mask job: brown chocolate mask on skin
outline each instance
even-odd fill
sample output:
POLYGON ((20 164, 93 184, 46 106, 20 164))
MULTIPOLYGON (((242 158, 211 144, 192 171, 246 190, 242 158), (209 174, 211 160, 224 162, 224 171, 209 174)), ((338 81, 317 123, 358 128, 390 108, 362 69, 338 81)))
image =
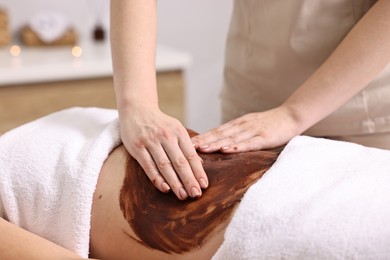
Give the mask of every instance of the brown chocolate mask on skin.
POLYGON ((120 207, 125 218, 139 239, 135 239, 148 247, 168 253, 183 253, 198 248, 204 243, 215 228, 230 216, 236 204, 240 201, 247 189, 267 171, 276 160, 278 153, 270 151, 251 152, 234 154, 223 154, 219 153, 207 154, 199 154, 204 161, 203 166, 209 178, 209 186, 203 193, 202 197, 196 200, 180 201, 172 192, 165 194, 156 189, 150 181, 139 164, 129 154, 126 176, 120 194, 120 207))

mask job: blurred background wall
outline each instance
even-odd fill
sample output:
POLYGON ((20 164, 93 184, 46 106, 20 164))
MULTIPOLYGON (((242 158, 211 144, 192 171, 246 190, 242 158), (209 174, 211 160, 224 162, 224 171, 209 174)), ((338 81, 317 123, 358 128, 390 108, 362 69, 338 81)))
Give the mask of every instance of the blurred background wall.
POLYGON ((222 83, 222 77, 225 43, 226 35, 229 23, 232 4, 230 0, 193 0, 189 1, 177 0, 163 0, 159 2, 159 41, 178 48, 189 51, 193 58, 193 63, 188 72, 188 90, 186 95, 188 126, 198 131, 202 132, 212 127, 217 126, 220 122, 220 105, 219 94, 222 83))
MULTIPOLYGON (((222 74, 226 33, 228 28, 232 4, 231 0, 215 0, 211 1, 201 0, 159 0, 158 5, 158 43, 190 53, 193 62, 186 73, 186 125, 195 130, 201 132, 218 125, 220 121, 220 111, 219 94, 222 81, 222 74)), ((52 0, 0 0, 0 6, 7 8, 10 18, 10 30, 15 33, 34 13, 47 10, 52 11, 59 11, 68 17, 74 25, 78 32, 80 37, 90 37, 92 29, 98 19, 102 20, 104 26, 108 29, 109 19, 108 13, 109 5, 109 0, 70 0, 66 1, 52 0)))

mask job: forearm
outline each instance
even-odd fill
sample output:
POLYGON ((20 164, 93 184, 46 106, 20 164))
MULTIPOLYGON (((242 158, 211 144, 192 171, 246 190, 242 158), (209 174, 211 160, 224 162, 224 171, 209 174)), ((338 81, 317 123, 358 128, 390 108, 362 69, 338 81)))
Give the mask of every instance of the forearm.
POLYGON ((81 257, 74 253, 36 235, 14 225, 1 218, 0 219, 0 259, 73 259, 81 259, 81 257))
POLYGON ((337 109, 365 87, 390 61, 390 1, 383 0, 377 2, 344 39, 331 55, 313 75, 306 80, 283 104, 291 113, 300 129, 301 133, 337 109))
POLYGON ((111 27, 110 32, 115 89, 118 108, 120 111, 136 105, 145 105, 158 106, 156 82, 155 57, 156 39, 156 4, 155 0, 111 0, 111 22, 110 20, 111 27))

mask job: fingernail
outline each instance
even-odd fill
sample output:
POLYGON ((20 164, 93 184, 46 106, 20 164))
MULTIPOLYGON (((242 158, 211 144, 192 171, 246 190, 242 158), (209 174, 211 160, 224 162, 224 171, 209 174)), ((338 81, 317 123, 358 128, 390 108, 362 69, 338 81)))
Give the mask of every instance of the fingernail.
POLYGON ((183 189, 185 188, 181 188, 179 191, 180 196, 182 200, 185 200, 188 196, 187 192, 183 189))
POLYGON ((161 185, 161 190, 162 188, 163 192, 167 192, 170 191, 170 186, 165 182, 164 181, 161 185))
POLYGON ((210 146, 208 145, 204 145, 199 147, 202 149, 206 149, 210 146))
POLYGON ((229 150, 230 148, 230 146, 225 146, 220 148, 223 150, 229 150))
POLYGON ((192 187, 191 190, 191 194, 192 198, 195 198, 200 196, 201 194, 198 188, 194 187, 192 187))
POLYGON ((203 188, 204 189, 208 187, 208 185, 205 179, 204 178, 200 178, 199 181, 199 183, 202 189, 203 188))

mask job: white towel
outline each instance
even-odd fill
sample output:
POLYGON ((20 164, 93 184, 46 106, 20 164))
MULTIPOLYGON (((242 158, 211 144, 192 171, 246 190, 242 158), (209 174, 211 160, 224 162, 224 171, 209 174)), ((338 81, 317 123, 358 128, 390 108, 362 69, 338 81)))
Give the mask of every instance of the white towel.
POLYGON ((225 241, 212 259, 244 259, 390 259, 390 151, 371 148, 344 142, 301 136, 289 142, 276 162, 264 176, 248 190, 238 208, 225 234, 225 241))
POLYGON ((21 227, 77 253, 83 257, 88 257, 89 249, 89 239, 92 198, 96 185, 98 176, 103 163, 113 148, 120 144, 119 127, 116 110, 93 108, 71 108, 47 116, 17 128, 0 137, 0 216, 21 227))

